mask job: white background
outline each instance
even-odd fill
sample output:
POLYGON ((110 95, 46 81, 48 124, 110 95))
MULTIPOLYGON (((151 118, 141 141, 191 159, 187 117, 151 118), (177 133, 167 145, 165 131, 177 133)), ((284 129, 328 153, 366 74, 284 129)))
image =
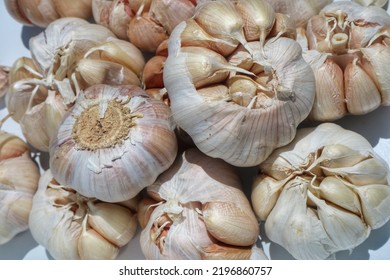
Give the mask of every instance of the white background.
MULTIPOLYGON (((348 116, 336 122, 343 127, 359 133, 368 139, 378 154, 381 155, 390 165, 390 107, 382 107, 367 115, 358 117, 354 116, 348 116)), ((28 40, 43 30, 39 28, 23 26, 11 18, 5 10, 4 1, 0 2, 0 65, 4 65, 11 66, 16 59, 22 56, 30 56, 28 48, 28 40)), ((374 259, 378 260, 383 259, 390 260, 390 222, 377 230, 373 230, 367 240, 351 252, 342 251, 336 254, 336 259, 365 260, 370 259, 374 259)), ((29 231, 17 235, 14 239, 4 245, 0 245, 0 259, 6 260, 35 259, 43 260, 52 259, 46 250, 35 242, 29 231)), ((270 244, 269 240, 265 239, 258 242, 269 258, 275 260, 285 260, 292 259, 291 255, 282 248, 276 244, 270 244)), ((137 236, 125 247, 120 251, 119 259, 144 259, 138 242, 139 236, 139 230, 137 236)), ((3 130, 22 136, 19 128, 17 124, 9 119, 2 127, 3 130)), ((47 163, 48 155, 43 153, 36 153, 38 163, 44 170, 48 168, 47 163)), ((3 97, 0 101, 0 119, 7 114, 3 97)), ((244 178, 244 183, 248 189, 249 180, 244 178)), ((244 176, 250 173, 245 169, 242 173, 244 176)))

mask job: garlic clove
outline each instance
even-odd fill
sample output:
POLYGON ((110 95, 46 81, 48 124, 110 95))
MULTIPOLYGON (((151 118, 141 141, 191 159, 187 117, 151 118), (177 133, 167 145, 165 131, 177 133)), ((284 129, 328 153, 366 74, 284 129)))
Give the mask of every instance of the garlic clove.
POLYGON ((112 85, 134 85, 141 86, 141 82, 135 73, 126 67, 118 63, 108 61, 91 59, 86 58, 78 61, 76 71, 77 75, 80 77, 79 82, 85 89, 93 85, 103 84, 112 85))
POLYGON ((30 106, 34 106, 44 101, 47 95, 47 91, 44 86, 36 85, 34 81, 28 80, 21 80, 11 84, 11 85, 5 99, 7 108, 10 113, 12 113, 12 117, 16 122, 20 122, 23 116, 30 106))
POLYGON ((224 40, 233 44, 238 43, 245 45, 247 42, 244 35, 243 28, 243 21, 239 13, 232 2, 225 0, 220 1, 215 1, 207 2, 201 5, 197 5, 194 16, 195 21, 209 34, 214 37, 224 40))
POLYGON ((189 0, 184 0, 172 2, 171 0, 162 0, 158 1, 152 1, 149 9, 149 13, 152 20, 162 25, 169 35, 175 26, 179 24, 180 22, 189 18, 194 14, 195 9, 195 5, 189 0))
POLYGON ((380 106, 381 102, 381 95, 375 85, 373 81, 357 63, 355 59, 353 62, 349 64, 344 71, 345 93, 346 102, 347 108, 349 113, 357 115, 365 114, 370 112, 374 110, 380 106))
POLYGON ((154 207, 158 206, 158 203, 153 199, 149 197, 144 197, 140 202, 138 206, 137 218, 140 225, 143 230, 147 225, 147 224, 150 219, 151 215, 154 210, 154 207))
POLYGON ((26 16, 22 11, 20 7, 19 6, 19 0, 5 0, 4 2, 7 10, 10 15, 16 20, 21 23, 25 25, 33 25, 33 24, 26 16))
POLYGON ((331 168, 323 167, 322 168, 327 176, 339 176, 347 180, 353 184, 361 186, 361 185, 376 184, 387 184, 388 168, 382 162, 375 158, 369 158, 358 163, 350 167, 331 168))
POLYGON ((59 15, 61 17, 75 17, 79 18, 88 19, 92 16, 92 0, 69 0, 65 1, 59 0, 50 0, 52 1, 56 11, 59 15))
MULTIPOLYGON (((105 239, 98 233, 94 230, 83 225, 83 229, 80 236, 78 240, 78 250, 81 259, 90 260, 88 259, 95 260, 112 260, 116 258, 119 252, 119 248, 109 242, 105 239)), ((87 221, 87 217, 83 219, 87 221)))
POLYGON ((224 244, 212 244, 210 245, 201 249, 201 258, 204 260, 248 260, 251 258, 252 252, 251 247, 243 247, 231 246, 224 244))
POLYGON ((368 155, 363 154, 356 150, 352 149, 345 145, 341 144, 332 144, 330 145, 326 145, 321 152, 321 156, 318 160, 322 166, 330 168, 350 167, 360 162, 365 159, 367 159, 368 155))
POLYGON ((20 156, 29 150, 27 144, 18 137, 12 134, 1 131, 0 132, 0 160, 4 160, 20 156))
POLYGON ((281 190, 282 192, 283 183, 272 178, 272 177, 264 175, 259 175, 255 180, 252 185, 251 198, 253 209, 256 215, 261 221, 265 221, 275 205, 279 197, 281 190))
POLYGON ((231 98, 229 95, 229 88, 224 85, 214 85, 216 86, 210 85, 212 86, 204 87, 202 88, 197 91, 200 96, 207 102, 212 102, 220 100, 230 100, 231 98))
POLYGON ((45 103, 43 102, 27 110, 20 120, 19 122, 22 132, 28 143, 32 145, 32 146, 40 151, 47 152, 49 151, 49 147, 50 137, 49 137, 46 125, 46 116, 45 103))
POLYGON ((46 27, 52 22, 60 17, 55 8, 53 1, 39 0, 19 0, 19 7, 21 11, 31 23, 40 27, 46 27))
POLYGON ((146 89, 155 88, 164 88, 163 77, 163 69, 166 58, 165 56, 161 56, 157 55, 152 57, 152 58, 148 60, 143 70, 142 79, 143 84, 146 89))
POLYGON ((321 121, 335 120, 340 118, 347 114, 347 110, 345 104, 343 71, 334 61, 327 59, 325 63, 317 69, 313 69, 316 83, 316 90, 315 101, 311 112, 309 118, 321 121))
POLYGON ((370 228, 359 216, 345 210, 329 205, 323 200, 317 198, 309 192, 308 194, 312 200, 316 203, 318 215, 329 237, 340 250, 346 250, 355 248, 363 242, 367 238, 370 233, 370 228))
POLYGON ((271 37, 279 37, 281 36, 293 39, 295 39, 297 30, 294 22, 291 17, 285 14, 281 13, 275 13, 275 21, 273 26, 269 33, 270 38, 271 37))
POLYGON ((224 56, 228 55, 234 51, 238 44, 238 42, 235 43, 211 36, 192 18, 189 18, 185 24, 185 28, 181 34, 181 46, 193 46, 204 47, 216 51, 224 56))
POLYGON ((11 70, 7 67, 3 66, 0 65, 0 98, 1 98, 6 95, 10 83, 9 82, 9 70, 11 70))
POLYGON ((48 96, 45 101, 45 122, 47 134, 50 140, 55 137, 59 126, 65 114, 68 110, 67 106, 66 106, 62 97, 53 91, 49 91, 48 96))
POLYGON ((382 185, 374 184, 376 185, 356 186, 351 186, 355 192, 359 195, 361 202, 364 219, 367 223, 372 229, 376 229, 381 227, 389 221, 390 217, 388 214, 390 211, 390 189, 388 185, 382 185))
POLYGON ((243 27, 245 36, 248 41, 260 40, 261 47, 265 42, 266 37, 270 32, 274 24, 275 20, 275 14, 274 10, 271 5, 267 2, 262 0, 238 0, 236 6, 241 15, 244 23, 243 27))
POLYGON ((387 62, 390 61, 390 48, 381 44, 375 44, 367 48, 362 48, 361 50, 363 54, 362 65, 362 67, 367 73, 375 83, 381 94, 382 101, 381 102, 382 105, 390 105, 390 82, 384 77, 388 76, 388 67, 386 67, 387 62))
POLYGON ((296 259, 325 259, 335 252, 335 245, 327 234, 323 225, 314 209, 306 206, 308 190, 307 191, 308 182, 296 177, 284 187, 277 202, 268 217, 265 223, 265 229, 267 237, 272 241, 282 246, 296 259))
POLYGON ((127 34, 130 41, 142 51, 154 53, 159 45, 165 40, 168 39, 168 34, 164 28, 153 21, 148 12, 141 15, 138 15, 131 19, 128 29, 127 34))
POLYGON ((108 25, 109 29, 113 31, 118 38, 124 40, 128 40, 127 31, 130 21, 133 15, 127 8, 127 4, 125 1, 121 0, 114 0, 109 10, 108 23, 108 25))
POLYGON ((125 245, 134 237, 137 227, 137 220, 136 216, 130 210, 123 207, 115 204, 103 203, 93 203, 89 201, 88 206, 89 211, 88 214, 88 225, 90 226, 98 233, 106 239, 111 243, 118 247, 121 247, 125 245), (116 217, 113 220, 112 217, 116 217))
POLYGON ((358 195, 341 181, 336 177, 330 176, 324 178, 319 185, 320 197, 341 207, 346 210, 350 211, 356 214, 356 215, 360 215, 362 212, 358 195))
POLYGON ((214 202, 208 202, 202 206, 202 218, 206 225, 206 227, 210 234, 217 239, 227 244, 239 246, 249 246, 255 243, 259 234, 259 228, 254 215, 251 211, 232 203, 214 202))
POLYGON ((145 60, 143 55, 141 51, 132 44, 126 41, 113 38, 108 38, 107 42, 95 47, 91 48, 85 55, 85 58, 96 52, 100 52, 100 59, 114 62, 122 65, 133 71, 139 78, 145 65, 145 60))

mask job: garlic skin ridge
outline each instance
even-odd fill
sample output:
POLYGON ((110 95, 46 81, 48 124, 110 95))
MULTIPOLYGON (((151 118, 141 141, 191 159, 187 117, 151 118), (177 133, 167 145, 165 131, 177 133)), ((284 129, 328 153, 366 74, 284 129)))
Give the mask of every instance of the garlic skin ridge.
POLYGON ((265 231, 269 239, 285 248, 295 259, 324 259, 341 250, 352 250, 363 242, 369 236, 371 229, 378 229, 390 220, 390 174, 388 164, 375 153, 369 142, 362 136, 332 123, 324 123, 315 128, 305 128, 298 130, 296 138, 289 144, 274 151, 267 160, 260 164, 260 173, 252 187, 251 201, 257 216, 260 220, 265 221, 265 231))
POLYGON ((123 201, 134 197, 146 186, 153 183, 157 176, 171 165, 175 158, 177 151, 177 144, 169 109, 164 103, 149 97, 141 88, 134 86, 119 86, 97 85, 89 88, 79 96, 75 104, 65 117, 59 128, 57 136, 50 144, 50 166, 54 177, 63 185, 69 185, 84 196, 97 198, 103 201, 112 202, 123 201))
POLYGON ((0 226, 0 244, 4 244, 11 240, 15 235, 28 229, 28 218, 32 205, 33 196, 37 189, 40 176, 39 169, 36 163, 31 159, 29 147, 23 140, 16 136, 0 130, 0 226))
MULTIPOLYGON (((204 47, 192 47, 189 41, 184 47, 181 43, 181 37, 187 26, 187 22, 183 22, 175 28, 170 37, 168 46, 169 54, 164 66, 163 74, 164 84, 168 93, 173 117, 178 126, 188 133, 194 141, 195 145, 204 153, 212 157, 220 158, 236 166, 254 166, 264 160, 275 148, 286 144, 293 139, 297 125, 307 117, 314 101, 314 76, 310 67, 304 60, 301 53, 301 48, 291 39, 280 37, 268 39, 263 47, 260 42, 240 42, 245 52, 251 52, 252 62, 248 67, 228 63, 229 56, 222 58, 215 49, 208 49, 204 47), (229 75, 234 76, 239 74, 253 80, 258 94, 252 97, 245 89, 236 93, 244 98, 248 95, 249 102, 242 106, 235 104, 233 95, 221 96, 219 101, 209 100, 200 95, 200 89, 209 89, 212 95, 214 85, 224 84, 225 76, 229 81, 229 75), (267 75, 272 80, 263 93, 260 79, 267 75), (257 81, 255 74, 251 73, 250 65, 259 66, 261 74, 257 81), (201 58, 205 61, 197 65, 201 58), (212 57, 219 60, 214 62, 212 57)), ((239 45, 238 40, 244 40, 241 35, 227 34, 222 33, 213 36, 227 44, 239 45)), ((206 3, 200 7, 206 9, 213 3, 228 5, 226 1, 206 3)), ((237 32, 243 32, 243 28, 237 23, 237 32)), ((231 14, 238 14, 235 9, 231 14)), ((237 17, 237 22, 243 19, 237 17)))
POLYGON ((147 187, 148 201, 145 207, 138 207, 148 211, 141 213, 143 229, 141 233, 140 243, 142 251, 147 259, 222 259, 230 258, 235 259, 242 257, 248 258, 261 255, 256 255, 255 243, 259 233, 259 227, 249 203, 241 189, 241 184, 237 173, 231 166, 219 159, 214 159, 202 154, 197 148, 190 148, 180 155, 170 168, 159 176, 155 183, 147 187), (214 211, 215 207, 223 206, 219 210, 214 211), (196 182, 192 178, 197 178, 196 182), (222 228, 218 225, 222 223, 222 228))
MULTIPOLYGON (((121 248, 129 242, 135 234, 137 227, 136 209, 127 207, 122 205, 102 202, 94 198, 88 198, 81 195, 69 187, 60 185, 53 177, 49 168, 42 174, 36 194, 34 195, 32 209, 29 216, 29 224, 31 233, 36 242, 45 247, 53 258, 59 260, 65 260, 94 259, 99 260, 116 258, 121 248)), ((137 197, 132 200, 138 200, 137 197)))

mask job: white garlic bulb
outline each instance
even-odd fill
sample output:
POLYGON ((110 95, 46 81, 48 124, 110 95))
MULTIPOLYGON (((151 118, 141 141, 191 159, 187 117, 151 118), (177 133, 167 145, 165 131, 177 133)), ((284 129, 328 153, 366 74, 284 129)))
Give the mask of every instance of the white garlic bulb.
POLYGON ((326 259, 334 253, 343 250, 352 250, 359 245, 369 236, 371 229, 376 229, 384 225, 390 218, 390 174, 388 164, 375 153, 369 142, 365 138, 358 134, 331 123, 324 123, 315 128, 305 128, 298 130, 296 138, 289 144, 284 147, 277 149, 260 165, 261 173, 254 182, 251 198, 255 213, 260 220, 265 220, 265 229, 267 237, 272 241, 278 243, 297 259, 326 259))
POLYGON ((383 7, 387 4, 388 0, 352 0, 352 1, 364 6, 368 6, 373 5, 381 7, 383 7))
POLYGON ((15 235, 28 229, 28 219, 31 208, 33 196, 37 189, 40 176, 39 169, 36 163, 30 158, 30 151, 27 145, 23 140, 16 136, 0 130, 0 226, 0 245, 10 241, 15 235))
POLYGON ((390 60, 390 50, 388 42, 388 27, 390 23, 390 17, 386 11, 376 6, 365 7, 350 1, 338 1, 324 7, 319 14, 314 16, 309 19, 306 29, 298 29, 298 40, 302 47, 305 60, 309 62, 313 69, 316 79, 316 97, 309 119, 316 121, 331 121, 339 119, 348 114, 361 115, 371 112, 382 105, 390 105, 390 85, 387 76, 387 65, 390 60))
POLYGON ((60 0, 4 0, 7 10, 12 17, 19 22, 26 25, 36 25, 41 27, 45 27, 55 20, 64 17, 74 17, 86 19, 90 18, 92 15, 92 0, 68 0, 64 1, 60 0))
POLYGON ((140 239, 142 251, 147 259, 247 259, 255 257, 256 250, 260 250, 255 246, 259 233, 259 226, 249 202, 241 189, 241 184, 237 172, 232 166, 221 160, 208 157, 193 147, 185 151, 170 168, 159 176, 155 183, 147 187, 148 198, 143 200, 140 207, 140 224, 144 227, 140 239))
MULTIPOLYGON (((81 195, 68 186, 61 185, 54 179, 50 170, 45 171, 40 180, 38 190, 34 196, 33 203, 29 218, 30 231, 34 238, 38 243, 46 248, 53 258, 58 259, 115 259, 121 248, 129 242, 135 234, 137 227, 136 209, 132 209, 119 204, 102 202, 94 198, 88 198, 81 195)), ((132 199, 138 201, 138 197, 132 199)))
POLYGON ((21 126, 23 134, 28 142, 35 148, 41 151, 48 151, 50 139, 55 135, 59 124, 66 111, 72 107, 78 92, 94 84, 103 84, 116 85, 129 84, 141 86, 140 78, 145 62, 143 55, 140 50, 129 42, 117 39, 113 33, 105 27, 95 24, 91 24, 84 20, 75 18, 62 18, 51 23, 45 30, 30 40, 30 47, 32 59, 22 57, 15 62, 10 71, 10 89, 7 94, 6 101, 8 111, 13 113, 13 117, 21 126))
POLYGON ((159 174, 168 168, 175 159, 177 151, 177 143, 171 120, 169 107, 162 102, 151 98, 140 88, 135 86, 121 86, 95 85, 80 93, 74 106, 64 118, 57 135, 50 144, 50 165, 53 175, 61 184, 71 186, 84 196, 97 198, 104 201, 115 202, 126 200, 135 196, 146 186, 152 184, 159 174))
POLYGON ((221 158, 234 166, 253 166, 261 162, 276 148, 290 142, 293 138, 298 124, 306 118, 310 111, 314 100, 315 81, 313 73, 308 63, 304 61, 299 44, 291 39, 282 37, 284 30, 274 36, 270 36, 275 18, 267 1, 247 1, 211 1, 199 6, 193 18, 178 25, 171 35, 169 42, 169 54, 163 70, 164 85, 168 92, 173 117, 178 126, 188 133, 202 152, 212 157, 221 158), (190 40, 183 43, 182 38, 199 32, 193 30, 202 30, 210 35, 202 41, 190 40), (224 90, 216 90, 217 86, 223 86, 224 90), (215 41, 211 43, 210 37, 214 37, 215 41), (249 42, 248 33, 252 36, 249 42))

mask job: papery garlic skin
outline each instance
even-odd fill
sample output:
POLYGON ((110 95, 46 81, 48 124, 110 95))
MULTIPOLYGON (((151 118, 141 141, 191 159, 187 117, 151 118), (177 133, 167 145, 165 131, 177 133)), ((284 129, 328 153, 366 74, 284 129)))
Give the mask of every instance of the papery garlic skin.
POLYGON ((177 144, 171 120, 169 107, 162 102, 151 98, 140 88, 135 86, 121 86, 95 85, 80 94, 74 106, 65 117, 59 128, 57 137, 53 138, 50 147, 50 164, 53 175, 61 184, 70 185, 84 196, 97 198, 103 201, 114 202, 124 201, 135 196, 146 186, 152 184, 159 174, 168 168, 175 159, 177 151, 177 144))
POLYGON ((289 0, 265 0, 271 4, 275 11, 281 13, 286 14, 291 17, 297 27, 301 26, 305 26, 310 17, 317 15, 322 8, 329 4, 333 2, 333 0, 297 0, 293 1, 289 0))
POLYGON ((319 14, 311 17, 305 29, 298 29, 298 40, 302 47, 305 60, 309 62, 312 67, 316 77, 316 99, 309 119, 322 122, 337 120, 348 114, 363 115, 376 109, 382 105, 386 106, 390 104, 390 86, 388 80, 388 71, 386 66, 390 60, 390 52, 388 42, 388 26, 390 26, 390 17, 385 10, 377 6, 369 6, 365 7, 351 1, 338 1, 324 7, 319 14))
POLYGON ((220 48, 213 44, 198 45, 195 39, 192 45, 190 41, 182 45, 182 37, 190 23, 183 22, 175 28, 169 40, 169 54, 164 66, 163 74, 164 84, 169 96, 173 117, 178 126, 188 133, 202 152, 212 157, 220 158, 236 166, 253 166, 263 161, 275 148, 286 144, 293 139, 297 125, 306 118, 311 109, 314 99, 314 75, 309 65, 303 59, 300 46, 294 40, 278 36, 268 38, 262 46, 260 35, 271 31, 266 28, 273 19, 269 19, 262 25, 258 27, 261 31, 256 40, 248 42, 244 35, 245 25, 244 14, 232 2, 226 1, 206 2, 198 8, 193 18, 198 24, 198 29, 203 29, 226 45, 237 47, 229 53, 219 53, 220 48), (207 99, 200 94, 200 90, 210 88, 217 85, 224 85, 228 87, 228 96, 221 96, 219 100, 207 99), (231 86, 237 80, 247 81, 246 85, 240 88, 231 86), (211 25, 210 20, 214 20, 216 25, 211 25))
POLYGON ((185 151, 173 164, 170 168, 159 176, 155 183, 147 187, 148 199, 141 202, 143 206, 142 223, 144 227, 140 237, 141 249, 147 259, 249 259, 252 254, 252 247, 258 239, 259 227, 249 202, 242 191, 238 175, 234 168, 220 159, 213 159, 203 154, 198 150, 193 148, 185 151))
POLYGON ((4 0, 8 13, 16 20, 25 25, 36 25, 43 28, 48 26, 53 21, 63 17, 74 17, 86 19, 90 18, 92 15, 92 0, 69 0, 65 1, 59 0, 4 0))
POLYGON ((10 87, 6 97, 7 110, 12 113, 12 117, 21 125, 23 134, 27 141, 37 150, 48 152, 50 139, 55 135, 64 114, 72 107, 79 92, 92 85, 99 84, 119 85, 128 84, 141 86, 141 75, 145 62, 143 55, 133 44, 116 38, 110 30, 100 25, 90 23, 82 19, 76 18, 61 18, 51 23, 45 30, 30 40, 31 59, 23 57, 17 60, 11 68, 9 73, 10 87))
POLYGON ((39 168, 35 162, 31 159, 29 147, 23 140, 16 136, 0 130, 0 226, 0 245, 6 243, 12 239, 15 235, 28 229, 28 219, 31 208, 33 196, 37 189, 40 176, 39 168))
POLYGON ((9 68, 4 66, 1 66, 0 64, 0 98, 2 98, 6 93, 8 89, 9 85, 8 76, 9 68))
POLYGON ((352 250, 368 238, 371 230, 381 227, 390 220, 390 174, 388 164, 375 153, 371 145, 363 136, 331 123, 324 123, 315 128, 305 128, 298 130, 296 138, 289 144, 284 147, 275 150, 260 166, 260 173, 253 185, 251 198, 255 213, 260 220, 265 221, 265 229, 268 238, 285 248, 296 259, 325 259, 336 252, 344 250, 352 250))
MULTIPOLYGON (((58 259, 69 259, 73 260, 82 259, 115 259, 121 248, 129 242, 135 234, 137 227, 136 209, 117 204, 113 204, 100 201, 94 198, 88 198, 81 195, 75 191, 70 187, 61 185, 54 179, 50 169, 44 172, 39 182, 39 187, 34 197, 32 209, 29 218, 30 230, 33 237, 39 244, 46 248, 53 258, 58 259)), ((137 197, 132 200, 138 200, 137 197)))

